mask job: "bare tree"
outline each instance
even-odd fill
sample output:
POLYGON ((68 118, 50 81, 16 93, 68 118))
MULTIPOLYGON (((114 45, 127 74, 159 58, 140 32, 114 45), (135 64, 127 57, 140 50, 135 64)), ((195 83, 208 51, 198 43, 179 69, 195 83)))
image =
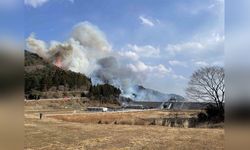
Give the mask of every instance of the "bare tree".
POLYGON ((223 105, 225 98, 225 85, 224 81, 225 75, 223 67, 213 66, 211 67, 203 67, 199 69, 193 73, 190 80, 188 84, 188 88, 186 89, 186 93, 189 98, 196 100, 209 101, 213 101, 215 102, 217 107, 224 110, 223 105))

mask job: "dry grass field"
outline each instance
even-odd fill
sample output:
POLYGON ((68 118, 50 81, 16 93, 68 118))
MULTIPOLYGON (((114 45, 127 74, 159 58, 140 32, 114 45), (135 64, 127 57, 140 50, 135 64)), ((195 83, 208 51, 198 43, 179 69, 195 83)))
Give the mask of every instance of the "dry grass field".
POLYGON ((47 117, 54 118, 60 120, 71 122, 88 123, 109 124, 116 124, 137 125, 154 125, 159 124, 157 125, 162 125, 162 118, 167 117, 177 117, 175 116, 182 117, 186 117, 190 118, 191 117, 195 117, 197 114, 197 112, 193 111, 178 112, 172 111, 164 111, 152 110, 148 110, 146 111, 138 111, 118 112, 103 112, 87 113, 89 112, 74 114, 75 113, 67 114, 57 114, 47 115, 47 117))
POLYGON ((90 106, 94 106, 111 107, 113 108, 120 107, 116 104, 100 104, 100 102, 99 101, 95 101, 93 100, 89 101, 89 99, 85 98, 80 98, 82 99, 76 98, 61 98, 59 99, 50 99, 36 100, 30 101, 32 100, 28 100, 24 102, 24 107, 26 111, 38 111, 36 110, 43 111, 48 111, 46 110, 52 111, 61 109, 62 110, 73 110, 78 109, 76 110, 85 109, 90 106))
MULTIPOLYGON (((129 118, 131 120, 138 117, 140 118, 161 116, 165 115, 169 115, 169 112, 155 111, 120 113, 116 112, 106 113, 90 113, 72 114, 72 111, 61 111, 44 111, 45 117, 41 120, 38 119, 38 111, 26 111, 25 116, 25 149, 34 150, 61 150, 65 149, 72 150, 106 150, 104 149, 111 150, 131 150, 163 150, 167 149, 174 150, 201 150, 206 149, 210 150, 220 149, 224 149, 224 130, 219 128, 218 129, 196 128, 174 128, 163 126, 142 125, 100 124, 95 122, 101 118, 105 120, 110 121, 129 118)), ((180 112, 179 115, 188 115, 193 114, 193 112, 180 112)))

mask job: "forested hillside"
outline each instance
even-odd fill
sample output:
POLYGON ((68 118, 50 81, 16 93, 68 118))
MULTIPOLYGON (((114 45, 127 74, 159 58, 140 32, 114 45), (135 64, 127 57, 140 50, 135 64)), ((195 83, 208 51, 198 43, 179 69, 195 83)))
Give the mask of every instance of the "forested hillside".
POLYGON ((25 82, 25 93, 26 99, 52 98, 70 97, 81 96, 85 96, 90 97, 94 99, 105 99, 107 102, 109 98, 114 98, 119 96, 120 90, 108 84, 92 86, 91 79, 86 76, 82 74, 59 68, 35 54, 25 50, 25 70, 24 74, 25 82))

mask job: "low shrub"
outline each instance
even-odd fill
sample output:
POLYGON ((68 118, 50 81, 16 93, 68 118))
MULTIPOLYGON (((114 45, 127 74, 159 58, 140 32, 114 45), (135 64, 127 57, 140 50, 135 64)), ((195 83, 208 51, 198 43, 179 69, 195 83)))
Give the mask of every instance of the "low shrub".
POLYGON ((198 119, 198 122, 204 122, 208 121, 208 117, 206 113, 205 112, 201 112, 197 115, 198 119))
POLYGON ((205 112, 201 112, 197 115, 198 121, 198 122, 203 123, 201 122, 206 122, 215 123, 224 122, 224 108, 220 108, 215 106, 216 105, 208 105, 205 110, 205 112))

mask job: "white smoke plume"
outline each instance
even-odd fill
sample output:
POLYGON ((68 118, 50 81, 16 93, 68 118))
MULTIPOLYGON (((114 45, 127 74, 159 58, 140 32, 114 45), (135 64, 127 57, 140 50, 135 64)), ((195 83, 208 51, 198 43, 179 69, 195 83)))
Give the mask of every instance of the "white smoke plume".
POLYGON ((97 27, 88 22, 82 22, 73 27, 72 35, 70 39, 62 43, 54 41, 50 42, 49 44, 41 40, 36 39, 35 35, 31 34, 26 40, 27 46, 26 44, 27 49, 33 52, 50 61, 60 68, 67 69, 71 70, 75 72, 80 72, 85 74, 91 78, 94 84, 100 83, 108 83, 117 87, 121 89, 124 94, 130 87, 140 83, 146 76, 135 72, 130 68, 124 64, 119 61, 117 61, 122 59, 120 55, 113 51, 112 52, 112 47, 107 40, 104 33, 97 27))
POLYGON ((76 40, 80 42, 80 44, 94 51, 97 51, 105 53, 106 52, 110 52, 112 47, 111 46, 106 39, 106 37, 103 32, 99 30, 99 28, 93 25, 88 22, 84 22, 77 24, 74 28, 72 33, 72 37, 76 40))
POLYGON ((35 36, 35 35, 33 32, 26 40, 27 44, 26 44, 27 46, 26 47, 31 51, 38 54, 40 56, 44 58, 47 58, 47 45, 44 41, 36 39, 35 36))

